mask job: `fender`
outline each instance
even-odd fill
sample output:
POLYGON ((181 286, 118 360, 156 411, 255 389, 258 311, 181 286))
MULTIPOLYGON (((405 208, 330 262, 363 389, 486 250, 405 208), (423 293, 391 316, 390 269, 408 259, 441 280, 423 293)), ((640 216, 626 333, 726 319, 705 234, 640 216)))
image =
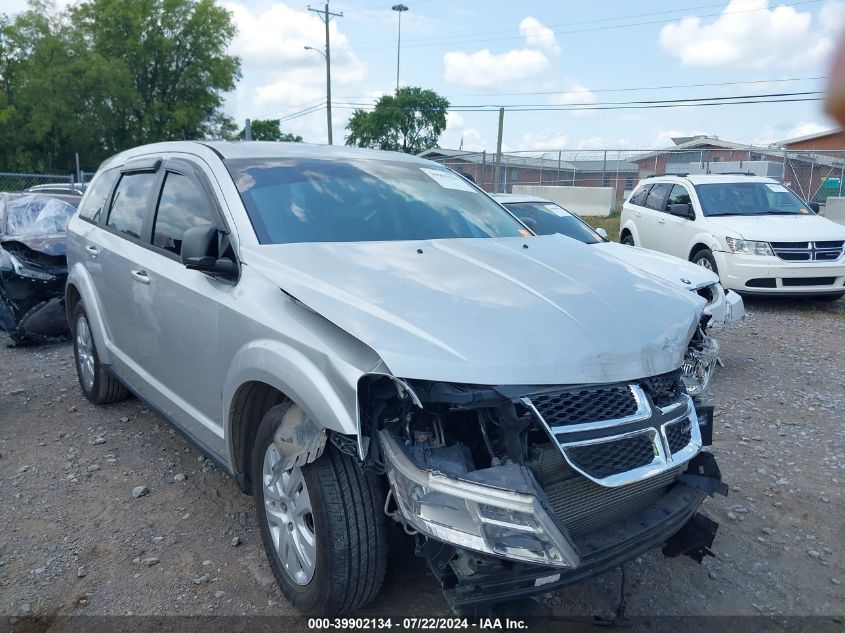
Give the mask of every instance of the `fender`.
POLYGON ((635 245, 640 246, 641 244, 638 233, 634 220, 629 218, 630 219, 625 220, 620 229, 619 234, 621 240, 621 234, 623 230, 627 229, 631 234, 634 240, 635 245))
MULTIPOLYGON (((107 333, 100 303, 92 281, 88 272, 81 263, 75 263, 69 271, 66 285, 65 296, 67 300, 67 288, 74 285, 80 296, 80 300, 84 305, 91 327, 91 331, 100 361, 103 365, 111 365, 111 350, 112 342, 107 333)), ((68 315, 69 322, 72 315, 68 315)))
POLYGON ((711 252, 724 251, 725 249, 721 246, 712 233, 702 231, 695 234, 688 244, 687 249, 687 259, 689 259, 693 248, 697 243, 705 244, 711 252))
POLYGON ((319 368, 309 358, 293 347, 279 341, 265 338, 251 341, 237 352, 231 363, 223 384, 223 400, 224 408, 222 419, 226 420, 225 439, 231 463, 235 463, 234 440, 232 429, 232 413, 235 397, 240 387, 249 382, 256 381, 265 383, 279 390, 289 398, 312 420, 325 429, 348 435, 358 434, 357 382, 366 372, 337 358, 325 357, 319 368))

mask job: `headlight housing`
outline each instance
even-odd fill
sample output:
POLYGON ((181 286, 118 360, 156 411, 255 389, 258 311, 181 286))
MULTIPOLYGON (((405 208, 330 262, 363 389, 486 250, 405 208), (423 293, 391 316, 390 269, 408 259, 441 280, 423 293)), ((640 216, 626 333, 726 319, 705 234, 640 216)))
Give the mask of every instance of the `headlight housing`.
POLYGON ((388 431, 382 429, 379 433, 384 453, 388 477, 400 511, 405 520, 417 530, 434 538, 461 547, 513 560, 569 568, 578 566, 580 559, 571 543, 563 534, 535 495, 506 490, 454 478, 419 468, 404 452, 388 431))
POLYGON ((725 238, 730 253, 767 256, 773 256, 774 254, 769 243, 767 242, 738 239, 730 237, 725 238))
POLYGON ((34 279, 45 281, 55 280, 55 275, 54 275, 31 268, 14 256, 13 254, 9 253, 9 257, 11 261, 14 272, 19 276, 34 279))

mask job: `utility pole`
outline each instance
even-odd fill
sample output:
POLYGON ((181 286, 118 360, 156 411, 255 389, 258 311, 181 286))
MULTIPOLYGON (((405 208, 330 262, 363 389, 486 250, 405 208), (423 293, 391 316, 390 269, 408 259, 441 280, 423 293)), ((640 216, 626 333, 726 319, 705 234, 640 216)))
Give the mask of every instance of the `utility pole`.
POLYGON ((397 62, 396 85, 396 90, 398 93, 399 85, 400 59, 401 41, 401 18, 402 12, 408 11, 409 8, 403 4, 397 4, 392 6, 392 10, 398 12, 398 29, 397 52, 397 62))
POLYGON ((333 145, 332 132, 331 101, 331 74, 330 67, 331 63, 330 50, 330 33, 329 24, 331 17, 343 17, 343 13, 333 13, 329 11, 328 1, 324 6, 323 10, 311 8, 309 5, 308 10, 315 13, 324 21, 325 27, 325 54, 326 65, 327 121, 328 145, 333 145))
POLYGON ((494 183, 492 188, 494 193, 498 193, 500 185, 500 175, 502 154, 501 150, 502 144, 503 127, 504 107, 500 107, 499 112, 497 145, 496 160, 494 170, 494 183))

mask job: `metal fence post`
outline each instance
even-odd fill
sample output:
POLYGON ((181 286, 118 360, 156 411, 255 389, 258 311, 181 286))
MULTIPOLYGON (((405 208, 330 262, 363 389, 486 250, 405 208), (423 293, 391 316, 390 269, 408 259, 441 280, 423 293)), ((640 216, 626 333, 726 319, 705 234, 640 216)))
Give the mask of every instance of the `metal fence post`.
POLYGON ((561 162, 562 152, 558 150, 558 161, 557 168, 556 185, 560 186, 561 166, 561 162))

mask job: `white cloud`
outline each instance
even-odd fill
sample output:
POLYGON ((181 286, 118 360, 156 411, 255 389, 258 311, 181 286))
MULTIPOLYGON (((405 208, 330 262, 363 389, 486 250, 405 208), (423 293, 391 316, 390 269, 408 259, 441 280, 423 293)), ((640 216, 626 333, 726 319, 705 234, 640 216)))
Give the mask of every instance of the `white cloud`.
POLYGON ((438 145, 445 148, 458 149, 462 145, 464 150, 471 151, 481 151, 486 149, 486 144, 477 129, 468 125, 463 116, 457 112, 447 112, 447 125, 446 129, 439 139, 438 145))
MULTIPOLYGON (((549 100, 550 103, 556 105, 588 105, 596 103, 598 100, 596 95, 591 91, 581 84, 575 83, 569 90, 552 96, 549 100)), ((588 110, 572 110, 568 113, 574 116, 581 116, 593 113, 588 110)))
POLYGON ((556 55, 560 53, 560 47, 557 42, 555 34, 553 30, 545 26, 537 19, 529 16, 523 19, 519 26, 520 33, 525 39, 527 46, 539 49, 547 53, 556 55))
POLYGON ((481 88, 494 88, 541 73, 549 67, 549 54, 557 54, 560 50, 552 30, 544 26, 533 17, 525 17, 520 24, 520 32, 525 39, 526 47, 495 54, 488 49, 473 52, 453 51, 444 54, 444 80, 451 82, 481 88))
POLYGON ((491 88, 543 72, 549 65, 548 59, 544 53, 538 50, 526 49, 512 50, 502 54, 493 54, 488 48, 474 53, 452 52, 444 53, 444 80, 451 82, 481 88, 491 88))
POLYGON ((840 29, 845 11, 845 5, 837 0, 827 2, 819 12, 819 25, 814 28, 811 12, 797 10, 791 6, 779 5, 769 9, 769 0, 731 0, 716 20, 706 24, 698 16, 690 16, 664 26, 660 32, 660 42, 663 48, 686 66, 712 67, 729 65, 750 68, 768 68, 775 65, 789 67, 813 65, 824 61, 831 53, 836 33, 840 29))
MULTIPOLYGON (((229 50, 241 58, 243 76, 234 93, 227 101, 228 109, 240 123, 245 118, 274 118, 315 105, 325 100, 325 60, 318 52, 305 50, 306 45, 323 50, 325 38, 325 25, 315 14, 277 2, 256 9, 242 2, 228 2, 225 6, 232 13, 238 32, 229 50)), ((366 80, 366 67, 351 49, 348 39, 333 20, 330 25, 332 61, 332 83, 335 90, 361 94, 361 84, 366 80)), ((301 134, 308 142, 324 142, 326 138, 325 112, 322 116, 310 115, 282 122, 283 130, 301 134)), ((336 109, 332 114, 335 143, 343 138, 343 128, 349 116, 349 111, 336 109)))

